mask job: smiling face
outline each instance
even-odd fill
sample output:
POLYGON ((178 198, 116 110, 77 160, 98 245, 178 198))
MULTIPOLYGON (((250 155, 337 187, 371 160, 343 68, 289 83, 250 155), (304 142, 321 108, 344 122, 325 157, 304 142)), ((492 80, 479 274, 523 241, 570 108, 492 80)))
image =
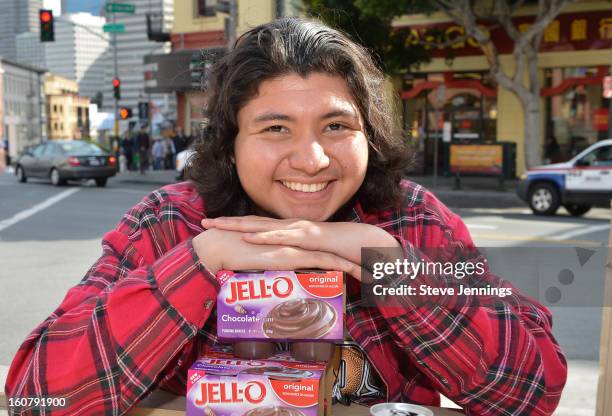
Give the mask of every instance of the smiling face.
POLYGON ((316 221, 325 221, 330 217, 355 194, 364 181, 368 159, 368 146, 362 117, 346 83, 342 78, 321 73, 313 73, 304 78, 294 73, 262 82, 259 86, 258 94, 241 108, 237 115, 239 131, 235 141, 235 163, 242 187, 251 199, 264 214, 279 218, 298 218, 316 221))

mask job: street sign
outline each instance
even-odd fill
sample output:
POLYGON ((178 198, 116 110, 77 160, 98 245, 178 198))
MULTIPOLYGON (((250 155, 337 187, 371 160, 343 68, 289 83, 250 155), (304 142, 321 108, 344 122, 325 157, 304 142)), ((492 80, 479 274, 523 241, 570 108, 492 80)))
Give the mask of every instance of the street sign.
POLYGON ((123 24, 118 24, 114 23, 116 24, 104 24, 103 27, 103 32, 108 33, 123 33, 125 30, 125 25, 123 24))
POLYGON ((612 98, 612 76, 606 76, 604 77, 603 86, 603 97, 606 98, 612 98))
POLYGON ((109 13, 128 13, 133 14, 135 11, 135 5, 131 4, 123 3, 107 3, 105 7, 106 12, 109 13))

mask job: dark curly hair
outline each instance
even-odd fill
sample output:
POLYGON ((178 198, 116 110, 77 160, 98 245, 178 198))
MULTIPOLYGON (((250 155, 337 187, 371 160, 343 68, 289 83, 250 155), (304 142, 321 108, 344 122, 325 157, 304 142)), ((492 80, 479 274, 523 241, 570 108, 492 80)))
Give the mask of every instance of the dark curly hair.
POLYGON ((387 207, 397 202, 400 192, 399 183, 410 160, 409 151, 394 122, 391 101, 385 91, 383 75, 366 49, 350 39, 343 33, 317 22, 296 18, 282 18, 255 28, 242 35, 232 50, 213 65, 209 80, 207 114, 209 121, 196 145, 187 174, 205 200, 207 215, 214 217, 244 215, 255 212, 252 203, 241 186, 233 160, 235 138, 238 132, 237 113, 257 93, 260 82, 284 75, 294 73, 304 77, 316 71, 344 78, 364 120, 370 155, 364 182, 348 205, 359 199, 365 211, 387 207))

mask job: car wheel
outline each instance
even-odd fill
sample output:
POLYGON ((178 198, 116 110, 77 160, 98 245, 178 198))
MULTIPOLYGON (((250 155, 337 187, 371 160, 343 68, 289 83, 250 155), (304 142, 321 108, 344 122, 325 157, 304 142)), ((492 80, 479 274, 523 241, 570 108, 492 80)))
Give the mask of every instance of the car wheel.
POLYGON ((569 205, 564 205, 565 209, 569 212, 571 216, 578 217, 582 216, 583 215, 588 212, 591 208, 592 207, 588 205, 572 204, 567 204, 569 205))
POLYGON ((17 166, 16 171, 16 175, 18 182, 23 183, 24 183, 27 181, 27 177, 26 176, 25 171, 22 166, 17 166))
POLYGON ((95 182, 97 187, 105 187, 107 183, 107 178, 95 178, 95 182))
POLYGON ((534 184, 529 193, 529 199, 528 197, 529 204, 534 214, 539 215, 554 215, 559 207, 560 203, 559 193, 556 187, 552 184, 543 182, 543 183, 534 184))
POLYGON ((50 177, 51 183, 55 186, 61 186, 65 184, 66 180, 61 178, 59 171, 55 168, 52 168, 50 173, 50 177))

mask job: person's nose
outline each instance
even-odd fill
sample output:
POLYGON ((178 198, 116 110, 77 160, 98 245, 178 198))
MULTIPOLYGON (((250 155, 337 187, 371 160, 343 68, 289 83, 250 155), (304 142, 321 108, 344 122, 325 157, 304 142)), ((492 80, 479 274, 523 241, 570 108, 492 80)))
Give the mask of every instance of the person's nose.
POLYGON ((303 137, 297 141, 295 147, 293 148, 289 158, 289 163, 291 168, 301 171, 311 176, 313 176, 329 166, 330 160, 325 148, 314 134, 308 137, 303 137))

